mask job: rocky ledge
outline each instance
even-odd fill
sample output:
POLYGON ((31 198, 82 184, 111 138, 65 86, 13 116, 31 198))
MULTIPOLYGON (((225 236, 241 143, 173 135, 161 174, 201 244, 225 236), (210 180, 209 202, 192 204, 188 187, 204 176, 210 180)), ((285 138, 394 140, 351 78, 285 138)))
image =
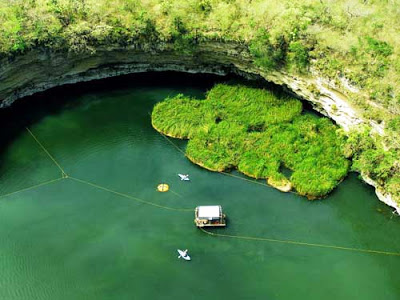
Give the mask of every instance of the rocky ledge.
MULTIPOLYGON (((307 76, 296 76, 280 71, 265 72, 254 65, 250 54, 246 45, 231 43, 208 42, 199 44, 192 53, 183 54, 174 50, 173 44, 161 43, 154 45, 134 45, 127 47, 99 47, 95 53, 82 53, 54 52, 43 49, 33 50, 26 54, 12 58, 3 58, 0 62, 0 107, 10 106, 17 99, 61 85, 133 73, 153 71, 177 71, 193 73, 206 73, 222 75, 234 73, 247 78, 256 79, 262 78, 270 82, 281 85, 301 99, 309 101, 316 110, 332 119, 346 131, 358 125, 367 123, 356 109, 351 106, 346 96, 347 91, 337 89, 334 85, 314 71, 307 76)), ((400 213, 400 207, 389 194, 383 192, 377 183, 364 176, 364 180, 375 187, 377 196, 380 200, 393 207, 400 213)), ((367 122, 377 134, 384 135, 383 125, 367 122)), ((353 92, 351 87, 347 85, 348 92, 353 92)))

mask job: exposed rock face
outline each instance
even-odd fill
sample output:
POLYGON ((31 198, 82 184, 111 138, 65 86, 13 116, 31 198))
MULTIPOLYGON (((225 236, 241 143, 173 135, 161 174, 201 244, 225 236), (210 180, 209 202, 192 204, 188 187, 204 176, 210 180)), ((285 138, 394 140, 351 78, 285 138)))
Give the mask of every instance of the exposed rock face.
POLYGON ((207 73, 223 75, 233 72, 239 72, 247 65, 251 65, 251 60, 242 54, 242 46, 221 44, 206 44, 199 46, 199 50, 194 55, 185 55, 176 53, 170 44, 162 44, 156 49, 142 49, 145 47, 107 48, 100 48, 93 54, 77 54, 61 52, 57 53, 52 52, 35 50, 23 56, 17 57, 11 61, 4 59, 0 62, 0 107, 7 106, 19 98, 60 85, 103 78, 125 74, 152 71, 178 71, 194 73, 207 73))
MULTIPOLYGON (((329 117, 347 131, 354 126, 365 123, 360 114, 352 107, 344 94, 336 90, 334 86, 314 72, 307 76, 294 76, 280 71, 264 72, 253 64, 251 56, 246 45, 230 43, 207 42, 200 44, 192 54, 184 54, 174 51, 173 45, 162 43, 156 46, 141 45, 141 46, 98 48, 95 54, 77 54, 62 52, 52 52, 44 50, 35 50, 13 59, 1 59, 0 64, 0 108, 10 105, 17 99, 60 85, 98 79, 132 73, 152 71, 178 71, 194 73, 207 73, 223 75, 230 73, 235 73, 248 78, 263 78, 271 82, 284 86, 299 97, 310 102, 316 110, 329 117)), ((378 134, 384 134, 381 125, 369 123, 378 134)), ((390 205, 400 210, 394 201, 385 201, 390 205)), ((382 199, 382 195, 377 187, 377 195, 382 199)), ((377 186, 374 182, 366 181, 370 184, 377 186)), ((385 199, 391 196, 386 195, 385 199)))

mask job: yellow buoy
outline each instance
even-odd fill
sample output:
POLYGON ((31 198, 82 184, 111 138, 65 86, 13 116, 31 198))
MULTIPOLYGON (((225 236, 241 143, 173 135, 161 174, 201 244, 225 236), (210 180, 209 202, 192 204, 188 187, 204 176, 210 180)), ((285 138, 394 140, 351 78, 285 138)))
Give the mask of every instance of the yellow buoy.
POLYGON ((167 192, 169 189, 169 185, 164 183, 161 183, 163 184, 159 184, 157 187, 157 190, 160 192, 167 192))

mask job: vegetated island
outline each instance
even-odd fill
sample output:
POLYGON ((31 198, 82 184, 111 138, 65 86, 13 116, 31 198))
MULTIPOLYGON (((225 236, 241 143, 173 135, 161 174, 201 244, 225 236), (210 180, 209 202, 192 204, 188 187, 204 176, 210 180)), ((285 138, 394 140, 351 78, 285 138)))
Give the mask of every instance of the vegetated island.
POLYGON ((343 151, 347 139, 329 119, 304 113, 301 101, 287 95, 279 95, 267 90, 239 85, 218 84, 209 91, 205 100, 194 99, 180 94, 155 105, 152 114, 152 125, 158 131, 173 138, 189 139, 186 151, 187 157, 193 162, 209 170, 222 172, 236 168, 239 171, 248 176, 259 179, 267 179, 267 183, 286 193, 293 188, 300 194, 310 199, 321 198, 333 190, 348 173, 350 163, 343 151), (282 172, 283 167, 292 171, 288 179, 282 172))

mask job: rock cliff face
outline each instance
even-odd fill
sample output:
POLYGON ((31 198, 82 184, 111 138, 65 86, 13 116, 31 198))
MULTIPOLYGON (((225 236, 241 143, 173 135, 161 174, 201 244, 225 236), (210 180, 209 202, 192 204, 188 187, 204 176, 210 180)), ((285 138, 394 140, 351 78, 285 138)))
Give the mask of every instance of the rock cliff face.
MULTIPOLYGON (((245 45, 230 43, 209 42, 198 45, 193 53, 183 54, 175 51, 172 44, 147 45, 123 47, 108 47, 98 48, 95 53, 78 54, 62 52, 51 52, 44 50, 36 50, 12 59, 1 59, 0 64, 0 107, 8 106, 18 99, 56 86, 126 74, 151 71, 179 71, 193 73, 207 73, 223 75, 230 73, 235 73, 247 78, 263 78, 268 81, 283 86, 299 97, 310 102, 316 110, 332 119, 346 131, 357 125, 365 123, 362 117, 349 103, 345 95, 346 91, 339 91, 335 89, 334 85, 320 77, 317 73, 313 72, 307 76, 294 76, 281 71, 264 72, 253 64, 250 53, 245 45)), ((400 214, 400 209, 388 194, 384 195, 376 184, 367 178, 366 182, 376 187, 377 195, 382 201, 396 208, 400 214)), ((379 124, 371 123, 372 128, 379 134, 383 135, 383 129, 379 124)))

